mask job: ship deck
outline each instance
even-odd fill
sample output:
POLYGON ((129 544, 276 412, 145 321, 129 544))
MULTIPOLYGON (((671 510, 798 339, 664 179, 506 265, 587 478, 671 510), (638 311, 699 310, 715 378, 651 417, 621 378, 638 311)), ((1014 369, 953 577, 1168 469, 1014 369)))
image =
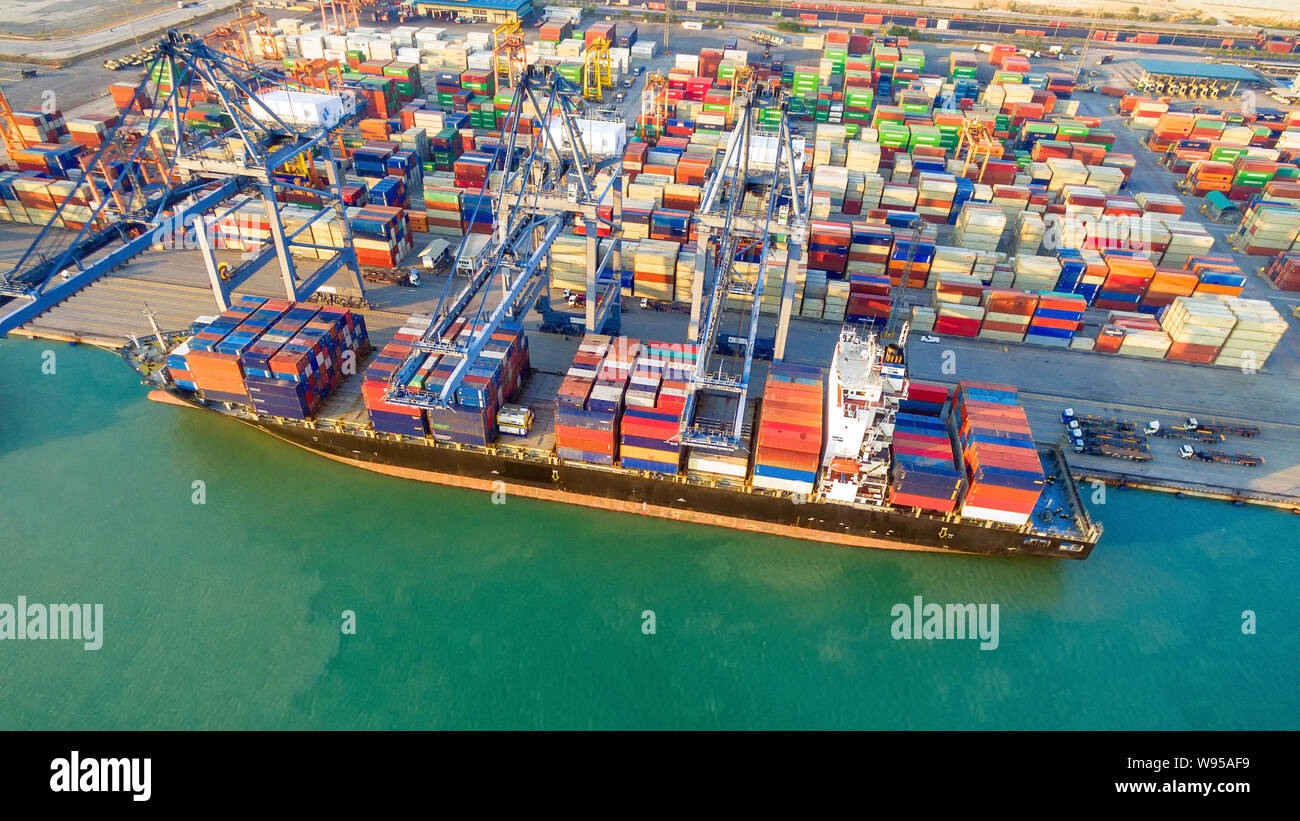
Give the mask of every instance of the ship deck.
POLYGON ((1076 517, 1087 512, 1080 509, 1081 503, 1076 493, 1071 488, 1072 480, 1067 472, 1063 471, 1055 457, 1039 453, 1047 483, 1031 516, 1031 526, 1037 531, 1064 536, 1078 535, 1079 529, 1075 523, 1076 517))
MULTIPOLYGON (((1039 534, 1083 540, 1092 526, 1064 463, 1050 448, 1039 446, 1045 474, 1051 478, 1025 530, 1039 534)), ((529 434, 523 437, 503 436, 493 445, 491 452, 523 458, 549 458, 554 454, 555 436, 554 400, 563 379, 563 373, 535 368, 526 377, 520 393, 512 402, 529 407, 534 412, 534 422, 529 434)), ((359 379, 348 379, 326 400, 317 417, 316 425, 362 431, 368 422, 359 379)), ((716 476, 695 475, 685 470, 679 480, 713 486, 733 484, 716 476)), ((391 339, 392 330, 382 330, 371 334, 372 344, 377 351, 391 339)), ((544 351, 540 357, 546 366, 554 367, 554 355, 566 355, 558 351, 544 351)), ((415 442, 428 442, 414 437, 399 437, 415 442)), ((357 367, 364 371, 365 359, 357 367)), ((576 350, 576 339, 571 346, 576 350)), ((738 491, 745 492, 743 485, 738 491)))

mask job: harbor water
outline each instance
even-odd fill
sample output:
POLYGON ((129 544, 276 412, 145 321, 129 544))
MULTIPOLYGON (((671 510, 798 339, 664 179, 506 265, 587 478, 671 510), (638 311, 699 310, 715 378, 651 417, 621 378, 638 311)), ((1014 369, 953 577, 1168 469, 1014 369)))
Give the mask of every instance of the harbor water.
POLYGON ((154 403, 117 357, 100 351, 13 339, 0 342, 0 602, 102 603, 101 649, 70 640, 0 640, 0 729, 481 729, 493 728, 1300 729, 1296 579, 1300 577, 1300 517, 1273 510, 1110 488, 1091 510, 1107 531, 1087 562, 1016 560, 844 548, 511 498, 404 481, 338 465, 218 416, 154 403), (895 640, 893 610, 920 596, 925 603, 998 604, 998 646, 981 650, 980 640, 895 640))

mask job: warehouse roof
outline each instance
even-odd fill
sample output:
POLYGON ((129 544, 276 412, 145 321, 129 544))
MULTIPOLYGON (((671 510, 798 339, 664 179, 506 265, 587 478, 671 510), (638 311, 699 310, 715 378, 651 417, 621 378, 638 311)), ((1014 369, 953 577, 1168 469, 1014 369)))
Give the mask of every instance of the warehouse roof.
POLYGON ((526 7, 531 7, 531 0, 412 0, 409 5, 422 6, 436 6, 442 8, 458 8, 515 11, 520 12, 526 7))
POLYGON ((1241 66, 1213 63, 1200 63, 1192 61, 1140 59, 1136 61, 1141 68, 1151 74, 1180 76, 1193 78, 1232 81, 1257 81, 1262 78, 1241 66))

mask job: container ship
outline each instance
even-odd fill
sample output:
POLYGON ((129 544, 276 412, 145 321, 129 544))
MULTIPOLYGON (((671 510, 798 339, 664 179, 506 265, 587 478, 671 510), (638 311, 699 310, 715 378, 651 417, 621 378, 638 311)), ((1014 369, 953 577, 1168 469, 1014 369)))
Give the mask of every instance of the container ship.
MULTIPOLYGON (((745 402, 742 446, 724 451, 681 445, 689 373, 699 352, 696 346, 586 334, 565 374, 532 369, 526 333, 519 326, 499 326, 468 369, 450 407, 419 407, 390 401, 395 390, 437 393, 460 363, 457 354, 431 353, 410 376, 402 367, 435 320, 430 315, 413 315, 386 345, 373 349, 362 315, 340 308, 239 296, 228 312, 201 319, 186 333, 162 334, 128 345, 123 356, 151 388, 150 399, 211 411, 335 461, 387 475, 517 496, 840 545, 991 555, 1019 555, 1085 559, 1102 532, 1086 513, 1060 447, 1033 443, 1013 387, 961 382, 956 389, 909 381, 902 347, 843 329, 830 367, 772 362, 761 397, 745 402)), ((708 414, 730 423, 731 410, 701 403, 692 424, 708 426, 708 414)), ((483 328, 457 319, 443 337, 461 343, 483 328)))

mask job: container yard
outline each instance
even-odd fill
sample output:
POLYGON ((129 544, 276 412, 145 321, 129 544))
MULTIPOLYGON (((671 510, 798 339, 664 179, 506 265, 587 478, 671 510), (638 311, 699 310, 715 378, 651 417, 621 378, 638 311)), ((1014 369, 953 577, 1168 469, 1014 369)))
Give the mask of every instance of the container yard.
MULTIPOLYGON (((1199 112, 1135 85, 1116 98, 1086 89, 1070 63, 1026 56, 1007 43, 915 42, 868 27, 827 26, 785 42, 724 43, 715 33, 684 30, 671 55, 653 47, 662 27, 575 12, 552 13, 537 27, 318 22, 310 16, 258 23, 257 37, 167 35, 152 62, 81 111, 18 108, 5 117, 5 168, 0 173, 0 331, 121 348, 162 398, 215 411, 332 458, 407 477, 487 489, 498 475, 524 495, 843 544, 1084 558, 1100 536, 1070 476, 1300 509, 1300 434, 1291 411, 1300 363, 1292 322, 1300 297, 1300 112, 1199 112), (1121 407, 1144 422, 1195 415, 1260 429, 1249 449, 1197 444, 1190 458, 1173 442, 1138 443, 1095 429, 1080 448, 1058 417, 1067 406, 1084 415, 1121 407), (442 239, 449 251, 411 277, 423 251, 442 239), (214 68, 234 79, 214 88, 214 68)), ((1147 60, 1143 84, 1172 69, 1147 60)))

